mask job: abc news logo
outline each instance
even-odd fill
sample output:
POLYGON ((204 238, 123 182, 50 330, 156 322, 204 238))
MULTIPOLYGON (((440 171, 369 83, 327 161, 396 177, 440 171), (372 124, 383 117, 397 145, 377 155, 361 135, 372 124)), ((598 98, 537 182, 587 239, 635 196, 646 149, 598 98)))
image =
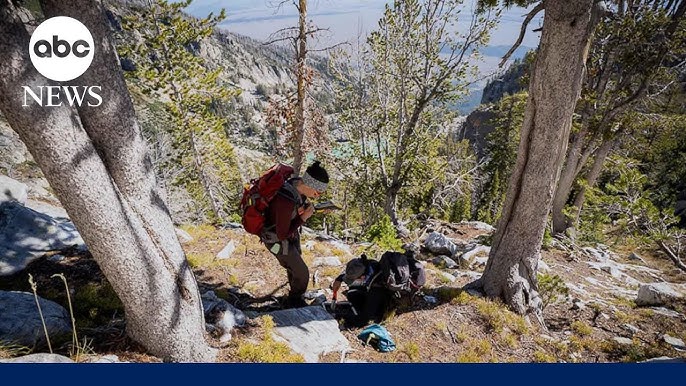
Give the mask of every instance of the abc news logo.
MULTIPOLYGON (((58 82, 66 82, 79 77, 90 67, 94 56, 95 45, 90 31, 79 21, 70 17, 58 16, 46 20, 40 24, 32 34, 29 45, 29 53, 32 64, 40 74, 49 79, 58 82)), ((93 107, 102 105, 101 86, 78 86, 62 85, 60 86, 22 86, 24 93, 23 106, 28 106, 33 103, 43 106, 51 107, 60 106, 67 104, 71 106, 81 106, 85 105, 93 107)))

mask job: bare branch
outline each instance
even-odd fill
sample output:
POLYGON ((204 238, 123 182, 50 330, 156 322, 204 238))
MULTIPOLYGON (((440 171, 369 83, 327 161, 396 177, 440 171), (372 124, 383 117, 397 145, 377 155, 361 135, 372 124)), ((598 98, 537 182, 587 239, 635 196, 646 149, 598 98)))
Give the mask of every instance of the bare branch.
POLYGON ((522 24, 521 30, 517 40, 507 53, 504 55, 499 64, 499 67, 503 67, 504 65, 510 57, 521 44, 525 35, 529 22, 541 11, 544 9, 544 2, 540 2, 534 8, 531 12, 527 14, 522 24))

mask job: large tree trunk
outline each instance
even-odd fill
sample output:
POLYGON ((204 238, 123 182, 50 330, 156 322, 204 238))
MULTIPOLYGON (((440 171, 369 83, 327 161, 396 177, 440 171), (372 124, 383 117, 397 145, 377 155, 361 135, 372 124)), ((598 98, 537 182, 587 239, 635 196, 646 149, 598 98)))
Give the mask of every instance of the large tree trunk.
POLYGON ((386 199, 384 208, 386 213, 389 217, 393 225, 397 227, 399 224, 399 220, 397 214, 397 201, 399 190, 399 184, 395 184, 390 187, 386 189, 386 199))
POLYGON ((35 103, 23 108, 23 86, 35 87, 53 84, 35 71, 28 57, 29 36, 24 25, 16 18, 17 10, 7 0, 0 2, 0 48, 4 59, 0 69, 0 108, 13 129, 19 134, 82 235, 92 254, 124 304, 129 335, 142 344, 153 354, 172 361, 214 361, 217 352, 206 343, 204 336, 204 319, 197 286, 177 239, 165 204, 157 190, 155 176, 137 123, 100 4, 84 0, 71 2, 45 1, 45 15, 69 15, 83 22, 90 30, 96 43, 94 59, 89 71, 69 85, 102 86, 103 104, 98 107, 84 107, 77 110, 65 104, 59 107, 42 107, 35 103))
POLYGON ((306 28, 307 4, 307 0, 299 0, 299 33, 297 41, 298 47, 296 48, 297 74, 297 96, 295 118, 295 138, 293 146, 293 156, 294 158, 293 165, 296 175, 299 175, 303 162, 303 145, 305 126, 304 108, 305 98, 305 79, 307 47, 307 32, 306 28))
POLYGON ((553 196, 567 148, 573 112, 580 93, 583 74, 591 36, 595 23, 592 10, 594 0, 546 0, 543 31, 534 69, 531 78, 528 101, 523 123, 517 161, 509 182, 506 200, 493 241, 492 249, 482 278, 472 285, 482 287, 487 296, 502 299, 516 312, 522 314, 534 314, 542 324, 541 299, 537 291, 537 281, 536 274, 542 240, 553 196))

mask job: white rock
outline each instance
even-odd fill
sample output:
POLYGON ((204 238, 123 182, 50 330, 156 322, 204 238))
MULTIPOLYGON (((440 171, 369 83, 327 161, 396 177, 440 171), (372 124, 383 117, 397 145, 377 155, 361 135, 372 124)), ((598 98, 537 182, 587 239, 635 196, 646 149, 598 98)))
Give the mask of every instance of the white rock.
POLYGON ((350 351, 350 345, 347 339, 340 332, 338 322, 322 306, 310 306, 301 308, 281 310, 270 313, 276 325, 273 332, 274 338, 289 345, 294 352, 301 354, 308 363, 318 362, 320 356, 332 352, 350 351))
POLYGON ((85 245, 74 224, 67 220, 55 218, 28 208, 16 202, 6 202, 0 208, 0 276, 10 275, 22 270, 32 261, 42 256, 47 252, 60 251, 71 247, 85 245))
POLYGON ((682 340, 678 338, 665 334, 662 338, 664 342, 670 345, 679 351, 683 351, 686 350, 686 346, 682 340))
POLYGON ((485 264, 490 253, 491 247, 482 245, 478 245, 473 249, 463 254, 459 257, 460 263, 462 265, 466 264, 469 265, 472 263, 472 260, 476 260, 477 264, 485 264), (477 256, 481 256, 481 259, 476 259, 477 256))
POLYGON ((0 203, 13 200, 23 204, 25 203, 28 197, 28 186, 23 183, 3 175, 0 175, 0 203))
POLYGON ((683 315, 678 312, 662 307, 653 307, 649 308, 652 310, 656 313, 665 316, 669 317, 678 318, 682 317, 683 315))
POLYGON ((180 243, 185 244, 193 241, 193 237, 187 232, 180 228, 175 228, 175 231, 180 243))
POLYGON ((309 240, 304 244, 304 248, 307 250, 311 251, 313 250, 316 243, 314 240, 309 240))
POLYGON ((631 339, 623 337, 613 337, 612 339, 617 343, 621 345, 632 345, 633 343, 633 341, 631 339))
POLYGON ((60 355, 56 354, 42 353, 38 353, 34 354, 31 354, 24 356, 8 359, 0 359, 0 363, 74 363, 74 361, 67 357, 60 355))
POLYGON ((342 264, 339 258, 335 256, 328 256, 324 257, 318 257, 314 259, 312 263, 312 267, 316 268, 319 267, 337 267, 342 265, 342 264))
POLYGON ((221 260, 223 259, 227 259, 231 257, 236 248, 236 245, 233 239, 227 243, 227 244, 216 256, 216 258, 221 260))
POLYGON ((485 231, 492 232, 496 229, 494 227, 486 223, 477 221, 469 221, 467 222, 461 222, 460 225, 463 225, 471 227, 478 230, 483 230, 485 231))
POLYGON ((635 303, 640 306, 659 306, 671 303, 673 300, 683 297, 677 292, 667 283, 661 282, 663 283, 651 283, 642 285, 639 289, 635 303))
POLYGON ((632 335, 638 334, 638 333, 642 331, 637 327, 633 325, 629 324, 624 324, 621 326, 633 334, 632 335))

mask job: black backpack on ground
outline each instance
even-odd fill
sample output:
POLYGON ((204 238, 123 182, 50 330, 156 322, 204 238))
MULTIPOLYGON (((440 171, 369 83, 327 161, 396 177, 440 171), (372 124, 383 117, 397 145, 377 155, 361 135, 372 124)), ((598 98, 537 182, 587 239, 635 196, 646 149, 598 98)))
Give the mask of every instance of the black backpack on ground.
POLYGON ((411 281, 410 266, 406 255, 398 252, 388 251, 381 256, 379 261, 381 273, 380 276, 380 282, 389 290, 393 292, 410 291, 411 289, 411 281))
POLYGON ((424 267, 420 262, 411 257, 399 252, 387 251, 381 257, 379 263, 381 272, 380 277, 380 282, 388 289, 393 292, 407 292, 411 293, 415 291, 425 284, 426 280, 424 267))

